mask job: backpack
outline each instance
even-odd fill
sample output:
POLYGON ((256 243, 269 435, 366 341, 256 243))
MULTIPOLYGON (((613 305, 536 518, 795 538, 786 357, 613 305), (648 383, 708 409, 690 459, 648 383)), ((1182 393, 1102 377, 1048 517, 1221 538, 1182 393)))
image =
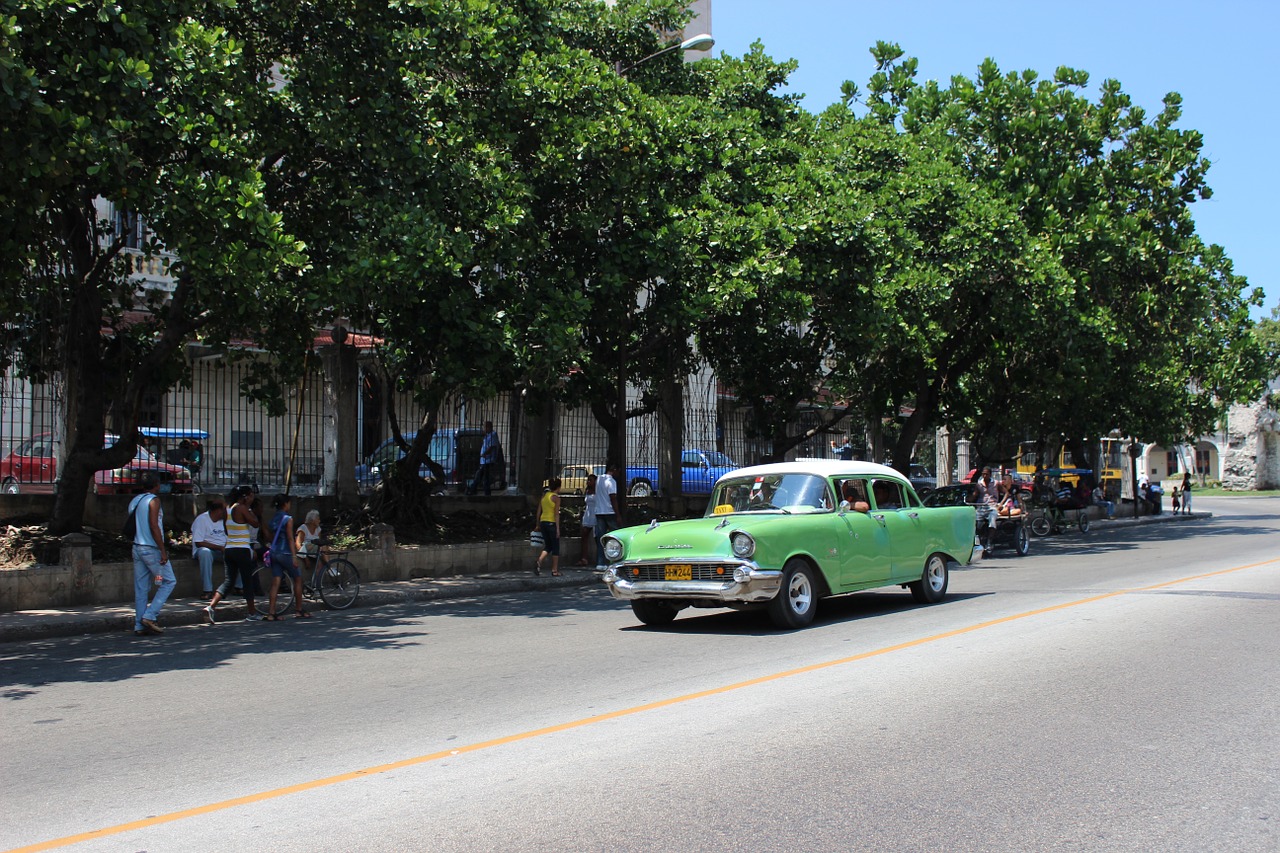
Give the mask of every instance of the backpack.
POLYGON ((133 505, 129 512, 122 528, 122 535, 128 543, 136 542, 137 528, 136 511, 143 505, 143 501, 139 499, 137 504, 133 505))

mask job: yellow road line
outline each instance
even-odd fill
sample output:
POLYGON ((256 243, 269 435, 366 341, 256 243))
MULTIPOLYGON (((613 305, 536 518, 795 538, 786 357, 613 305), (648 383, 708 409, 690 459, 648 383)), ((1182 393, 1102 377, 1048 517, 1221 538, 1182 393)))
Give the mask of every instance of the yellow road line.
POLYGON ((590 717, 384 764, 231 799, 12 849, 4 853, 32 853, 64 847, 79 843, 260 802, 427 763, 450 757, 519 742, 705 698, 897 652, 1032 617, 1064 610, 1128 594, 1151 591, 1233 573, 1280 562, 1280 557, 1269 560, 1177 579, 1148 586, 1124 589, 985 621, 961 628, 841 658, 809 665, 735 683, 614 711, 590 717))

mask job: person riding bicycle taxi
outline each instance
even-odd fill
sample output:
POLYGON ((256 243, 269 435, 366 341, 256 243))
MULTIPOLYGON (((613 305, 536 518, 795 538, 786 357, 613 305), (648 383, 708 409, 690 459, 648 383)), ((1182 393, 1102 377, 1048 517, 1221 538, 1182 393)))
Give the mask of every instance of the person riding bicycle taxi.
POLYGON ((1002 517, 1008 517, 1020 515, 1022 511, 1017 487, 1010 472, 1006 471, 1000 485, 1000 495, 997 510, 998 515, 1002 517))
POLYGON ((993 482, 991 468, 988 466, 983 468, 981 474, 976 483, 976 512, 979 519, 984 521, 989 526, 994 525, 999 509, 999 500, 997 487, 993 482))

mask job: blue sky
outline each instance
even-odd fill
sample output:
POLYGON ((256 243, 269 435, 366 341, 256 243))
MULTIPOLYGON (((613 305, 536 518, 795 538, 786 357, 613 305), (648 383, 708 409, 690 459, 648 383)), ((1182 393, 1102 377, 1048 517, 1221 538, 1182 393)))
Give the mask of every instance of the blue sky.
POLYGON ((773 58, 798 60, 789 91, 805 94, 804 106, 814 113, 839 100, 841 82, 852 79, 863 91, 874 68, 868 49, 878 40, 896 42, 920 61, 919 78, 947 81, 954 73, 972 77, 982 59, 992 57, 1003 71, 1032 69, 1047 77, 1061 64, 1089 72, 1091 98, 1102 80, 1115 77, 1135 102, 1154 115, 1168 91, 1183 95, 1183 128, 1195 128, 1205 135, 1204 153, 1213 164, 1207 179, 1215 195, 1192 207, 1201 237, 1224 246, 1238 273, 1268 293, 1264 307, 1254 316, 1268 316, 1280 297, 1276 273, 1280 252, 1272 217, 1280 200, 1280 169, 1275 151, 1280 134, 1274 93, 1280 85, 1280 3, 1231 0, 1203 4, 1184 0, 1121 0, 1093 5, 975 0, 961 3, 924 0, 904 4, 858 0, 712 0, 713 53, 743 54, 758 39, 773 58))

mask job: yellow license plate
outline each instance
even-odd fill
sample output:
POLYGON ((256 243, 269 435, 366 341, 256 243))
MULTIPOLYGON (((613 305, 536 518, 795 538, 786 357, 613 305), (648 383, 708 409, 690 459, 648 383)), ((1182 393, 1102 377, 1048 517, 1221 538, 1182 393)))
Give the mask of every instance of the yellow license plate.
POLYGON ((665 566, 665 580, 670 581, 688 581, 692 580, 692 566, 689 564, 673 564, 665 566))

